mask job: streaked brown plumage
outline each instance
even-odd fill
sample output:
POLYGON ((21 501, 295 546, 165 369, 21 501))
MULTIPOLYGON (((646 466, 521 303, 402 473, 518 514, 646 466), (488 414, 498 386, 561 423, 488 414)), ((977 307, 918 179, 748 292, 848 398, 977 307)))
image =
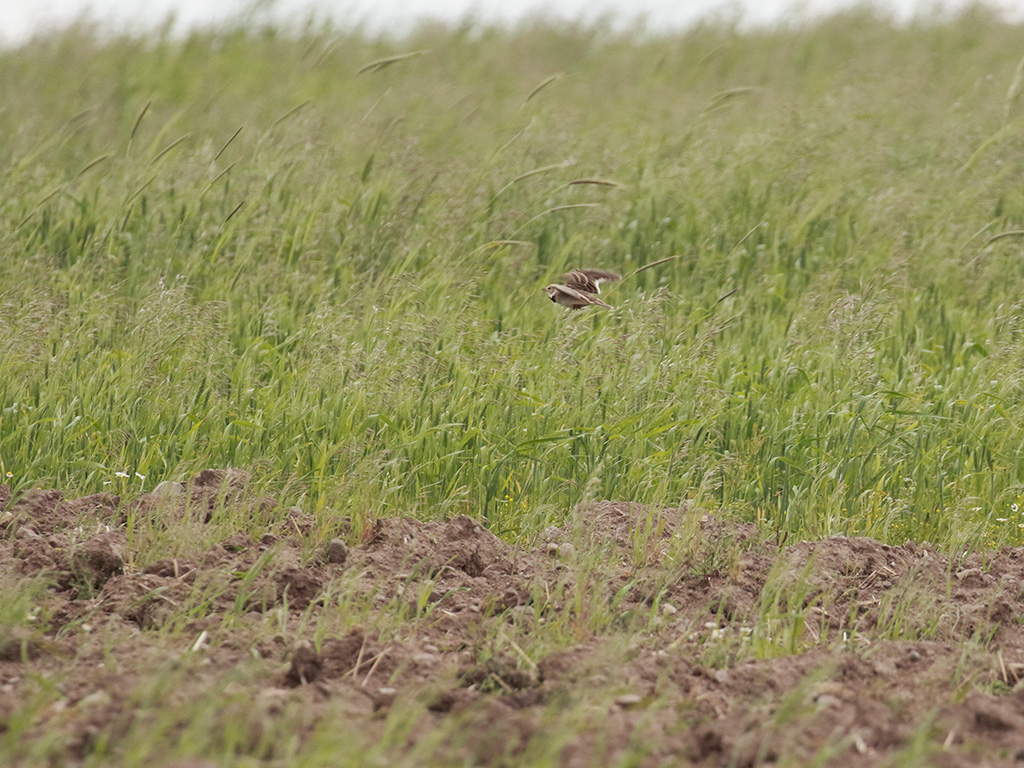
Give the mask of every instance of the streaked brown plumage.
POLYGON ((606 281, 617 281, 621 279, 619 275, 610 271, 594 269, 580 269, 571 271, 564 276, 565 285, 576 290, 596 294, 600 294, 600 283, 606 281))
POLYGON ((615 273, 603 270, 591 269, 572 270, 563 277, 565 284, 553 284, 546 287, 546 291, 550 299, 554 302, 572 309, 578 309, 588 306, 602 306, 610 309, 609 304, 597 297, 600 292, 600 283, 604 281, 616 281, 622 278, 615 273))
POLYGON ((595 295, 572 288, 566 285, 552 284, 545 289, 550 299, 554 302, 572 309, 579 309, 588 306, 601 306, 610 308, 610 306, 595 295))

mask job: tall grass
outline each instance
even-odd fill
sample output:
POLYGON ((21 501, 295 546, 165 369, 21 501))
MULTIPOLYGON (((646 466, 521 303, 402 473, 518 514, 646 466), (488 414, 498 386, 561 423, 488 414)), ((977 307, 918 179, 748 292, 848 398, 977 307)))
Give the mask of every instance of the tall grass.
POLYGON ((893 26, 869 12, 851 12, 810 25, 749 32, 708 24, 685 33, 637 38, 605 30, 527 23, 514 30, 425 27, 398 42, 319 25, 294 34, 258 29, 105 40, 81 26, 0 52, 0 349, 0 468, 17 491, 39 485, 135 493, 205 466, 240 465, 284 499, 323 514, 474 514, 505 536, 525 534, 557 520, 585 496, 672 504, 687 499, 803 537, 842 532, 970 545, 1023 541, 1024 409, 1022 402, 1024 247, 1024 107, 1015 99, 1021 30, 976 7, 947 22, 893 26), (606 292, 614 311, 563 312, 544 298, 541 288, 575 265, 632 270, 670 256, 606 292))

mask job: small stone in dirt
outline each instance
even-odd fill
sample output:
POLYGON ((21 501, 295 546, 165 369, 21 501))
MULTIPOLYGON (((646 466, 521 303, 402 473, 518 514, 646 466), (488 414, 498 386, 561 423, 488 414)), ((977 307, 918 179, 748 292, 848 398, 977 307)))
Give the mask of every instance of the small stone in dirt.
POLYGON ((661 611, 664 616, 670 616, 674 615, 678 613, 678 609, 673 605, 669 603, 664 603, 661 607, 661 611))
POLYGON ((108 707, 112 702, 112 697, 106 690, 100 689, 84 697, 78 702, 77 706, 81 708, 86 708, 96 706, 108 707))
POLYGON ((981 568, 969 568, 959 571, 955 574, 957 579, 962 582, 970 582, 969 586, 980 586, 986 581, 984 573, 981 568))
POLYGON ((322 658, 309 641, 304 640, 297 645, 293 654, 290 667, 285 677, 286 684, 292 687, 306 684, 315 680, 319 677, 323 662, 322 658))
POLYGON ((183 483, 175 481, 165 481, 158 484, 151 493, 154 497, 171 498, 184 495, 185 488, 183 483))
POLYGON ((623 694, 616 698, 615 704, 626 709, 635 707, 643 701, 643 697, 637 694, 623 694))
POLYGON ((397 690, 391 687, 382 687, 372 691, 369 695, 373 702, 374 709, 377 710, 391 706, 396 698, 397 690))
POLYGON ((558 556, 559 552, 559 545, 554 542, 549 542, 546 546, 546 554, 550 557, 554 557, 558 556))
POLYGON ((911 649, 908 654, 910 660, 914 662, 920 661, 922 657, 920 653, 915 649, 911 649))
POLYGON ((822 694, 815 699, 815 703, 817 710, 821 711, 833 707, 838 707, 842 705, 842 700, 837 696, 830 694, 822 694))
POLYGON ((328 542, 326 549, 326 557, 328 562, 334 564, 345 564, 348 554, 348 547, 342 539, 336 538, 328 542))
POLYGON ((573 544, 567 542, 559 545, 558 548, 558 554, 563 559, 571 559, 575 553, 575 549, 573 544))
POLYGON ((867 754, 869 748, 863 736, 860 732, 855 732, 853 735, 853 744, 858 753, 862 755, 867 754))
POLYGON ((37 532, 31 527, 27 525, 21 525, 16 530, 14 534, 14 538, 41 538, 37 532))

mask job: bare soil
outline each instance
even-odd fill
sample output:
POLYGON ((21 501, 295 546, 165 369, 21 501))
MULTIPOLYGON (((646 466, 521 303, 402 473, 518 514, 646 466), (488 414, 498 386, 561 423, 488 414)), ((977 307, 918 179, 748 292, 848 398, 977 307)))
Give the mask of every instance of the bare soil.
MULTIPOLYGON (((384 739, 383 765, 400 753, 428 755, 438 764, 532 765, 540 756, 565 766, 690 764, 706 766, 919 764, 949 766, 1008 765, 1024 761, 1024 550, 973 554, 953 560, 917 543, 894 547, 860 537, 776 545, 751 527, 692 511, 602 501, 574 511, 574 524, 548 530, 536 548, 512 547, 466 516, 436 522, 381 518, 365 529, 329 532, 311 516, 250 495, 245 472, 207 469, 186 483, 126 502, 108 493, 66 500, 58 490, 33 490, 16 499, 0 486, 0 588, 38 584, 24 619, 0 626, 0 738, 18 724, 20 742, 49 745, 20 751, 16 762, 76 765, 101 751, 116 762, 130 762, 119 746, 158 721, 165 737, 190 729, 187 700, 232 690, 254 745, 285 715, 298 724, 295 750, 332 727, 366 749, 384 739), (230 532, 215 544, 180 545, 182 556, 156 557, 146 543, 210 531, 241 509, 250 520, 267 520, 265 532, 230 532), (166 690, 141 694, 156 673, 177 670, 166 690), (163 709, 179 715, 159 721, 163 709)), ((268 746, 248 754, 278 755, 268 746)))

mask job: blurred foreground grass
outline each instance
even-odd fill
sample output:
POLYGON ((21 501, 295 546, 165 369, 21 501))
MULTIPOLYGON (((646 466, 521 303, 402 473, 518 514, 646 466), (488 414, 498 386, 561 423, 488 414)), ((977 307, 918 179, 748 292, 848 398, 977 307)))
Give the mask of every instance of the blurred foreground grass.
POLYGON ((1021 30, 977 7, 947 22, 893 27, 870 13, 854 12, 803 27, 744 33, 716 25, 644 38, 534 23, 513 30, 425 27, 398 43, 322 27, 290 35, 270 29, 99 41, 88 29, 70 29, 0 53, 0 350, 0 468, 13 486, 135 493, 206 466, 238 465, 275 493, 320 514, 474 515, 511 538, 537 531, 587 497, 675 504, 688 500, 803 538, 844 532, 972 547, 1024 542, 1024 408, 1020 370, 1024 361, 1024 105, 1021 101, 1021 30), (568 313, 546 300, 542 287, 578 265, 630 271, 669 257, 605 292, 616 309, 568 313))

